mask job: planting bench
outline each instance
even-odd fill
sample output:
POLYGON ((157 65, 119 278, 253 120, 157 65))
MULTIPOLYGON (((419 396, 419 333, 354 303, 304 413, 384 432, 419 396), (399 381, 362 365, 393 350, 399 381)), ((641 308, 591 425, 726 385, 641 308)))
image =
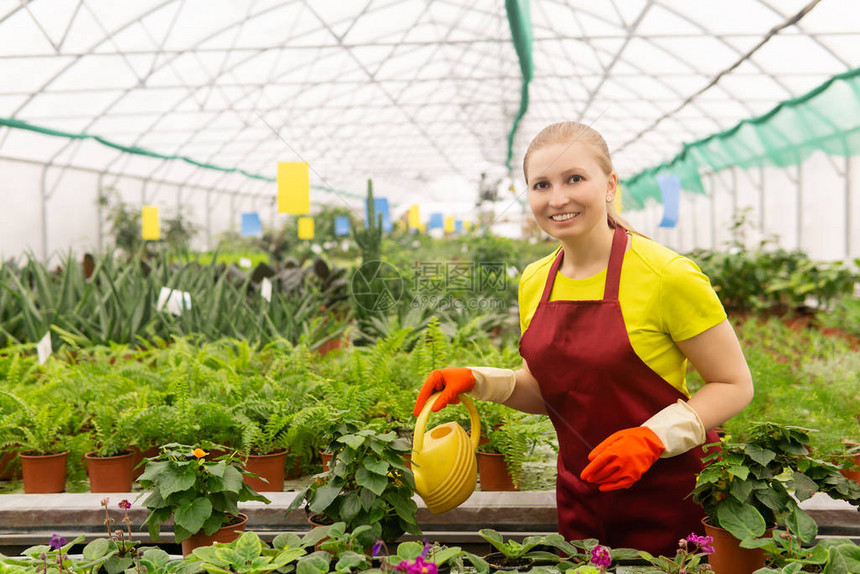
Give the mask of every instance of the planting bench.
MULTIPOLYGON (((30 545, 47 542, 55 532, 69 540, 82 533, 89 539, 105 536, 104 509, 99 505, 102 499, 109 496, 113 530, 125 528, 121 521, 122 513, 116 504, 126 498, 134 504, 130 512, 135 539, 150 543, 148 533, 140 528, 148 512, 135 501, 140 492, 108 494, 82 493, 0 495, 0 553, 14 555, 30 545)), ((554 491, 513 492, 483 492, 477 491, 460 507, 440 515, 430 513, 419 498, 418 522, 428 539, 449 545, 478 548, 489 548, 476 532, 482 528, 493 528, 509 538, 556 532, 556 515, 554 491)), ((285 510, 295 496, 295 491, 264 493, 272 502, 268 505, 256 502, 240 503, 240 509, 249 516, 248 526, 266 540, 270 540, 278 533, 287 531, 302 532, 310 528, 303 510, 294 511, 285 517, 285 510)), ((847 537, 860 542, 860 513, 848 503, 833 500, 825 495, 816 495, 800 504, 818 523, 822 537, 847 537)), ((162 533, 159 545, 171 545, 173 541, 169 525, 162 533)))

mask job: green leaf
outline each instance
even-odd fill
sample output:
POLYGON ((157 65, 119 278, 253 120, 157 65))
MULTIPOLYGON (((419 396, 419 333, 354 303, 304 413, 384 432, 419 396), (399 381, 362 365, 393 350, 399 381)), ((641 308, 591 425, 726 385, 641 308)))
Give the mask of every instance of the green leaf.
POLYGON ((765 449, 753 444, 744 444, 744 450, 747 455, 759 464, 766 467, 776 457, 776 453, 768 449, 765 449))
POLYGON ((187 490, 193 486, 197 479, 195 469, 190 465, 177 470, 173 467, 168 467, 159 478, 159 489, 161 494, 165 499, 175 492, 181 492, 187 490))
POLYGON ((730 493, 733 497, 742 502, 747 500, 752 490, 753 486, 751 482, 744 480, 736 480, 731 483, 730 493))
POLYGON ((819 488, 817 483, 803 473, 796 470, 793 474, 795 494, 799 501, 803 501, 811 497, 819 488))
POLYGON ((292 548, 297 548, 301 546, 301 539, 297 534, 290 532, 282 533, 278 535, 273 539, 272 544, 273 548, 277 549, 292 548))
POLYGON ((211 574, 232 574, 232 571, 210 563, 203 563, 201 566, 205 571, 211 574))
POLYGON ((377 499, 377 495, 370 490, 366 488, 360 488, 359 491, 359 496, 361 504, 363 509, 367 511, 373 506, 377 499))
POLYGON ((131 567, 134 563, 131 557, 127 557, 111 556, 102 566, 107 573, 108 574, 118 574, 131 567))
POLYGON ((389 471, 390 466, 387 462, 379 460, 365 460, 363 464, 366 469, 371 472, 379 475, 386 476, 389 471))
POLYGON ((224 486, 224 490, 235 493, 239 492, 243 483, 243 475, 237 468, 229 464, 225 469, 222 479, 224 486))
POLYGON ((731 465, 727 470, 729 474, 734 476, 742 480, 746 480, 749 476, 749 468, 744 466, 738 465, 731 465))
POLYGON ((361 467, 356 472, 355 480, 357 484, 370 490, 379 497, 385 489, 388 483, 388 480, 386 476, 380 476, 377 474, 370 473, 365 467, 361 467))
POLYGON ((110 540, 105 538, 99 538, 92 541, 85 546, 82 552, 83 556, 86 560, 96 560, 105 556, 110 550, 110 540))
POLYGON ((361 504, 358 492, 352 491, 343 498, 340 507, 340 515, 342 519, 348 523, 350 523, 355 516, 361 511, 361 504))
POLYGON ((507 552, 507 548, 500 533, 492 529, 481 529, 478 534, 485 539, 499 551, 505 553, 507 552))
POLYGON ((367 565, 368 560, 367 556, 351 551, 346 551, 339 554, 339 559, 335 566, 335 570, 339 572, 345 571, 349 571, 360 566, 367 565))
POLYGON ((393 557, 396 558, 398 563, 402 560, 413 560, 419 555, 420 555, 424 548, 423 544, 413 541, 407 541, 399 544, 397 547, 397 556, 393 557))
POLYGON ((341 485, 331 484, 333 485, 325 485, 317 489, 312 499, 310 506, 311 512, 322 512, 329 507, 341 491, 341 485))
POLYGON ((818 533, 818 528, 816 522, 803 510, 799 506, 795 506, 785 519, 785 523, 788 529, 799 537, 802 542, 809 544, 813 542, 818 533))
POLYGON ((192 534, 199 532, 206 520, 211 516, 212 510, 212 506, 209 500, 204 498, 199 498, 194 500, 191 504, 182 506, 177 509, 174 515, 174 522, 192 534))
POLYGON ((728 531, 739 540, 747 538, 759 537, 763 535, 766 529, 765 521, 761 514, 751 505, 744 505, 732 499, 727 499, 717 507, 717 518, 721 527, 728 531))
POLYGON ((215 556, 221 561, 228 563, 232 568, 232 570, 238 570, 246 564, 245 557, 233 548, 227 547, 216 548, 215 556))
POLYGON ((222 566, 227 567, 228 563, 221 560, 216 555, 216 546, 204 546, 195 548, 192 550, 192 554, 201 561, 219 565, 222 566))
POLYGON ((356 435, 345 435, 338 438, 337 441, 346 444, 353 449, 356 449, 360 446, 365 442, 365 437, 356 435))
POLYGON ((250 562, 262 554, 262 545, 258 535, 256 533, 248 531, 242 534, 236 541, 234 547, 237 553, 243 557, 246 562, 250 562))
POLYGON ((330 561, 318 555, 323 553, 315 553, 315 555, 311 555, 303 558, 298 561, 296 569, 296 574, 325 574, 329 572, 330 561))
POLYGON ((269 569, 274 570, 282 568, 282 567, 306 554, 305 548, 288 548, 281 551, 274 559, 271 563, 269 569))

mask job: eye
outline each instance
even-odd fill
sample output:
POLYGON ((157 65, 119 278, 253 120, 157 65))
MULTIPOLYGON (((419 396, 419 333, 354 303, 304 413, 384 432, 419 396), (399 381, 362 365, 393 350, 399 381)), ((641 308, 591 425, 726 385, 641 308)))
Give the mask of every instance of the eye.
POLYGON ((581 175, 575 174, 568 179, 572 183, 578 183, 584 180, 584 179, 581 175))
POLYGON ((538 181, 533 185, 533 189, 538 190, 547 189, 548 186, 548 182, 544 181, 538 181))

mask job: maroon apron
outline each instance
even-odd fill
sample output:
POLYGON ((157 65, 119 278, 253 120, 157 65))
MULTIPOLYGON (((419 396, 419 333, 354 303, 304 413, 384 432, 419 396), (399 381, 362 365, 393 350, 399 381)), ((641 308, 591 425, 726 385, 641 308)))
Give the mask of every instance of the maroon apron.
MULTIPOLYGON (((544 402, 557 433, 559 445, 557 491, 559 532, 568 540, 594 538, 611 547, 633 548, 671 557, 676 553, 678 540, 693 532, 702 533, 703 510, 688 497, 695 485, 695 476, 702 468, 703 449, 698 447, 682 455, 658 460, 632 488, 600 493, 597 485, 581 480, 579 474, 588 463, 587 456, 593 448, 611 434, 621 429, 639 426, 657 412, 685 396, 644 363, 635 353, 630 343, 618 299, 620 276, 627 240, 626 230, 617 226, 614 235, 602 301, 550 301, 550 294, 563 257, 563 249, 557 256, 550 270, 542 296, 530 324, 520 340, 520 352, 539 383, 544 402)), ((717 442, 717 435, 712 431, 705 442, 717 442)))

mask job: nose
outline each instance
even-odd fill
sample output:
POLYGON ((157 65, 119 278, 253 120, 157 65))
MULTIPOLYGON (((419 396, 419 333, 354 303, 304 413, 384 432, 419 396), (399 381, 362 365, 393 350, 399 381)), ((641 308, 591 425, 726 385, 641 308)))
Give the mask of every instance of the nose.
POLYGON ((550 192, 549 202, 549 206, 555 208, 563 206, 569 201, 563 189, 559 186, 553 186, 550 192))

